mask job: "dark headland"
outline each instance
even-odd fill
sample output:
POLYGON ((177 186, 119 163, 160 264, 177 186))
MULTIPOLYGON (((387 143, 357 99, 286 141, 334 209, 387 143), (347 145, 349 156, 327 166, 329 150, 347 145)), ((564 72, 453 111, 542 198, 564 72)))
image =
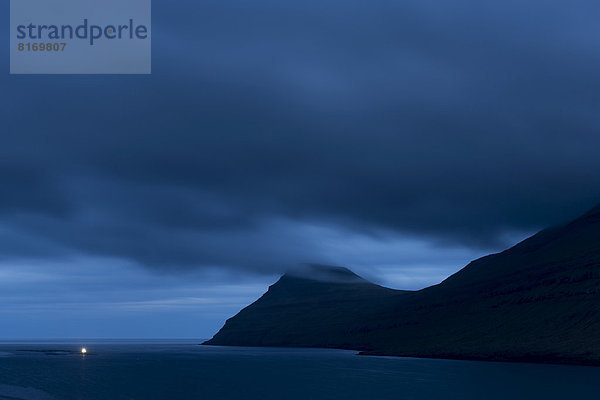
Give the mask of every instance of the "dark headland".
POLYGON ((369 282, 344 268, 314 267, 304 275, 285 274, 259 299, 228 320, 222 329, 205 344, 235 346, 318 347, 359 350, 363 354, 459 359, 600 365, 600 206, 568 224, 544 230, 507 250, 475 260, 440 284, 417 291, 402 291, 385 288, 369 282))

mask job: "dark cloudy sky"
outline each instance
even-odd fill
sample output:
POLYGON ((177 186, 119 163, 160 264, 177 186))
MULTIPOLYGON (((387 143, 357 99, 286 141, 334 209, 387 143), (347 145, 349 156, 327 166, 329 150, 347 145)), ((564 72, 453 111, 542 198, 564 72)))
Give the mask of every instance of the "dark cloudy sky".
MULTIPOLYGON (((284 270, 308 262, 346 265, 381 283, 400 288, 417 288, 436 283, 474 258, 504 248, 540 228, 568 220, 600 202, 600 3, 594 0, 509 0, 500 2, 423 0, 181 1, 153 1, 153 74, 149 76, 9 76, 8 51, 2 52, 0 82, 0 299, 1 337, 209 337, 226 318, 257 297, 284 270)), ((7 33, 7 17, 0 22, 7 33)))

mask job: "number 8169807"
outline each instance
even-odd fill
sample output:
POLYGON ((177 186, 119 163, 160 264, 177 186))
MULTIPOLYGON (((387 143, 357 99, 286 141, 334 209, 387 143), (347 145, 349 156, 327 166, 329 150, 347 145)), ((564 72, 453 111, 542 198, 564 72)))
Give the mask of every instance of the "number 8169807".
POLYGON ((45 51, 50 52, 54 51, 55 52, 64 51, 66 47, 67 43, 19 43, 17 47, 19 51, 24 51, 43 52, 45 51))

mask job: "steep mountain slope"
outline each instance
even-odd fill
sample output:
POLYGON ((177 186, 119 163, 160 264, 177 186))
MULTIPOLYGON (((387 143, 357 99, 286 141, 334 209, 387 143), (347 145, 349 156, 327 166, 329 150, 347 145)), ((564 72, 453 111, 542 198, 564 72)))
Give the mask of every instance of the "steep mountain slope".
POLYGON ((476 260, 440 284, 417 292, 400 292, 388 290, 365 282, 341 285, 307 280, 291 284, 292 277, 285 276, 255 303, 230 320, 209 344, 336 347, 363 350, 372 354, 588 364, 600 364, 600 207, 597 207, 571 223, 545 230, 505 251, 476 260), (303 290, 295 291, 287 288, 297 285, 303 290))
POLYGON ((209 340, 206 344, 217 345, 276 346, 356 348, 356 339, 346 338, 346 333, 350 330, 357 332, 354 336, 360 336, 360 327, 365 319, 374 312, 385 307, 407 292, 393 290, 373 284, 361 278, 345 268, 335 267, 313 266, 306 276, 286 274, 276 283, 258 300, 227 321, 225 325, 213 339, 209 340))
POLYGON ((497 359, 576 363, 597 363, 600 359, 600 208, 597 207, 574 221, 565 225, 545 230, 501 253, 484 257, 475 261, 439 285, 421 291, 411 301, 396 308, 386 321, 386 326, 374 335, 373 340, 380 353, 460 358, 497 359))

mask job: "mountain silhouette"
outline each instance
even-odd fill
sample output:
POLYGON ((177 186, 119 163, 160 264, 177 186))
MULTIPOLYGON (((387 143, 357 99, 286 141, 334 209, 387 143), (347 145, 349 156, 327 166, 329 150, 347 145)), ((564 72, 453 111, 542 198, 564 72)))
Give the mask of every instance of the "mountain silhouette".
POLYGON ((218 345, 319 347, 354 349, 366 354, 463 359, 600 365, 600 205, 570 223, 544 230, 503 252, 486 256, 474 261, 441 283, 418 291, 398 291, 372 284, 344 268, 320 266, 313 266, 302 276, 287 273, 258 300, 227 321, 224 327, 206 344, 218 345))

